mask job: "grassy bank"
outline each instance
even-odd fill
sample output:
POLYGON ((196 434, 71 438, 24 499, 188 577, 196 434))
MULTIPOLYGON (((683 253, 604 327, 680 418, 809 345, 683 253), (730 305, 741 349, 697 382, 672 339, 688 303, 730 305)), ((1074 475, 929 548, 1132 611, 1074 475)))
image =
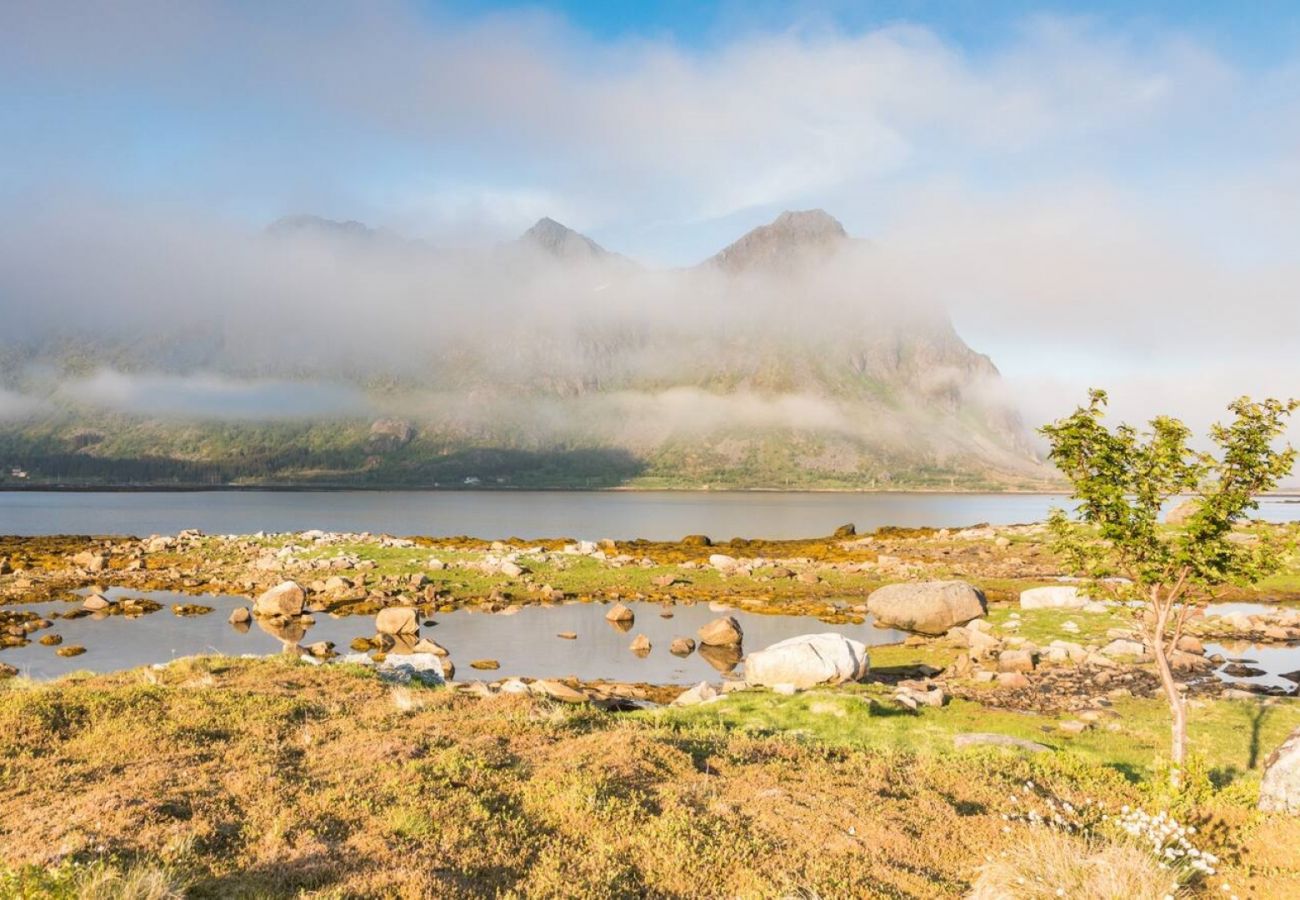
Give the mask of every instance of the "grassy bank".
POLYGON ((956 897, 968 892, 984 860, 1023 842, 1025 826, 1004 820, 1025 782, 1070 802, 1171 809, 1200 828, 1201 845, 1224 858, 1223 871, 1198 889, 1208 894, 1283 897, 1300 893, 1299 823, 1252 811, 1262 758, 1300 718, 1295 701, 1202 701, 1194 713, 1195 788, 1174 803, 1153 763, 1165 736, 1159 702, 1117 701, 1113 715, 1122 728, 1068 736, 1047 716, 987 709, 961 701, 913 716, 891 705, 882 688, 872 685, 786 697, 745 692, 705 707, 618 715, 531 698, 467 696, 442 690, 395 687, 353 667, 312 667, 281 659, 237 660, 214 658, 112 675, 0 686, 0 894, 73 897, 88 884, 152 880, 197 897, 318 896, 956 897), (1052 749, 1038 754, 993 748, 956 752, 952 737, 972 730, 1036 739, 1052 749))

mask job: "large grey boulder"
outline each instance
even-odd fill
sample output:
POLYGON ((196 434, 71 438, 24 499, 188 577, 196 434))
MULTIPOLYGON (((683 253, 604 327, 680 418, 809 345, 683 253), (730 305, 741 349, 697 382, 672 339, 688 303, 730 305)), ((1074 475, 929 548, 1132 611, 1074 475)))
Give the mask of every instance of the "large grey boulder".
POLYGON ((256 598, 253 611, 255 615, 294 617, 302 614, 305 601, 305 590, 294 581, 285 581, 261 594, 256 598))
POLYGON ((837 633, 821 633, 793 637, 747 655, 745 659, 745 680, 748 684, 772 687, 781 684, 790 684, 797 688, 803 689, 820 684, 839 684, 844 682, 861 680, 869 672, 869 660, 866 645, 837 633))
POLYGON ((876 590, 868 597, 867 608, 879 625, 930 635, 942 635, 953 627, 983 616, 986 610, 986 600, 982 592, 963 581, 930 581, 888 585, 876 590))
POLYGON ((1020 608, 1025 609, 1082 609, 1091 602, 1087 596, 1080 594, 1078 587, 1066 585, 1031 588, 1020 593, 1020 608))
POLYGON ((1287 813, 1293 815, 1300 815, 1300 728, 1297 728, 1265 762, 1265 771, 1260 787, 1259 810, 1287 813))

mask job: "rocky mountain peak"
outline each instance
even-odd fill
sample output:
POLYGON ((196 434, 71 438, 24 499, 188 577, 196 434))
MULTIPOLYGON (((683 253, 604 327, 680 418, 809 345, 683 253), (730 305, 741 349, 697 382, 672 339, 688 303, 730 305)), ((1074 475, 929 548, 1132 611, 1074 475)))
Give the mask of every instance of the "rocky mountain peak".
POLYGON ((548 217, 542 217, 519 238, 522 243, 529 244, 554 256, 565 259, 605 257, 609 255, 607 251, 588 237, 548 217))
POLYGON ((838 247, 848 236, 842 224, 823 209, 785 211, 770 223, 753 229, 710 259, 709 263, 732 273, 754 268, 784 268, 811 255, 821 255, 838 247))

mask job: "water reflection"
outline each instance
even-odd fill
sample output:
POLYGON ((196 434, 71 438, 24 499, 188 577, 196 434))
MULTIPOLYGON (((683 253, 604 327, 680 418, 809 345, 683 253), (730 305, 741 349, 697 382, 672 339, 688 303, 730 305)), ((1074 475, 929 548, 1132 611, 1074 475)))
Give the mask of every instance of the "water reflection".
MULTIPOLYGON (((462 610, 439 614, 435 625, 425 621, 418 636, 385 637, 376 649, 395 654, 412 653, 418 640, 434 640, 463 664, 482 658, 499 659, 501 666, 492 676, 566 677, 683 684, 739 672, 744 649, 757 649, 798 634, 837 631, 869 645, 900 642, 904 634, 866 624, 828 624, 808 616, 763 616, 730 609, 727 614, 739 619, 745 638, 745 647, 692 646, 684 654, 671 652, 676 639, 679 651, 695 640, 700 627, 720 617, 703 604, 666 610, 657 604, 630 603, 636 622, 609 623, 604 616, 612 607, 594 602, 522 607, 507 615, 462 610), (652 648, 640 657, 629 650, 629 633, 634 629, 648 640, 652 648)), ((322 614, 302 620, 255 619, 257 627, 226 621, 234 609, 248 606, 247 598, 228 596, 195 597, 168 592, 144 592, 165 608, 131 620, 125 616, 56 618, 51 629, 69 643, 85 646, 88 652, 74 660, 56 657, 50 647, 33 644, 3 651, 0 659, 34 678, 46 678, 77 670, 106 671, 162 662, 178 656, 211 653, 264 655, 280 651, 309 652, 324 640, 345 652, 356 638, 375 638, 374 617, 333 617, 322 614), (186 617, 170 613, 171 604, 198 601, 215 608, 206 616, 186 617)), ((51 602, 23 607, 44 616, 77 610, 73 603, 51 602)), ((106 595, 118 599, 127 593, 112 589, 106 595)))

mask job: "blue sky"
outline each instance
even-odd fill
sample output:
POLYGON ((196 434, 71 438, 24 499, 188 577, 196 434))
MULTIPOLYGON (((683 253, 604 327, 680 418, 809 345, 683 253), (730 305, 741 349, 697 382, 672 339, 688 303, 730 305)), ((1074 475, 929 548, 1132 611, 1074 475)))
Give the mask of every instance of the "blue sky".
POLYGON ((145 0, 92 4, 51 1, 0 7, 0 202, 14 218, 47 229, 51 245, 86 221, 176 222, 252 232, 280 215, 307 211, 384 226, 443 245, 482 244, 513 237, 542 215, 554 216, 617 250, 655 265, 691 264, 786 208, 824 207, 879 248, 901 305, 917 297, 947 304, 964 335, 1031 391, 1126 378, 1139 398, 1234 392, 1300 393, 1293 337, 1300 332, 1300 278, 1294 256, 1300 230, 1300 4, 979 2, 476 3, 466 0, 281 3, 145 0))

